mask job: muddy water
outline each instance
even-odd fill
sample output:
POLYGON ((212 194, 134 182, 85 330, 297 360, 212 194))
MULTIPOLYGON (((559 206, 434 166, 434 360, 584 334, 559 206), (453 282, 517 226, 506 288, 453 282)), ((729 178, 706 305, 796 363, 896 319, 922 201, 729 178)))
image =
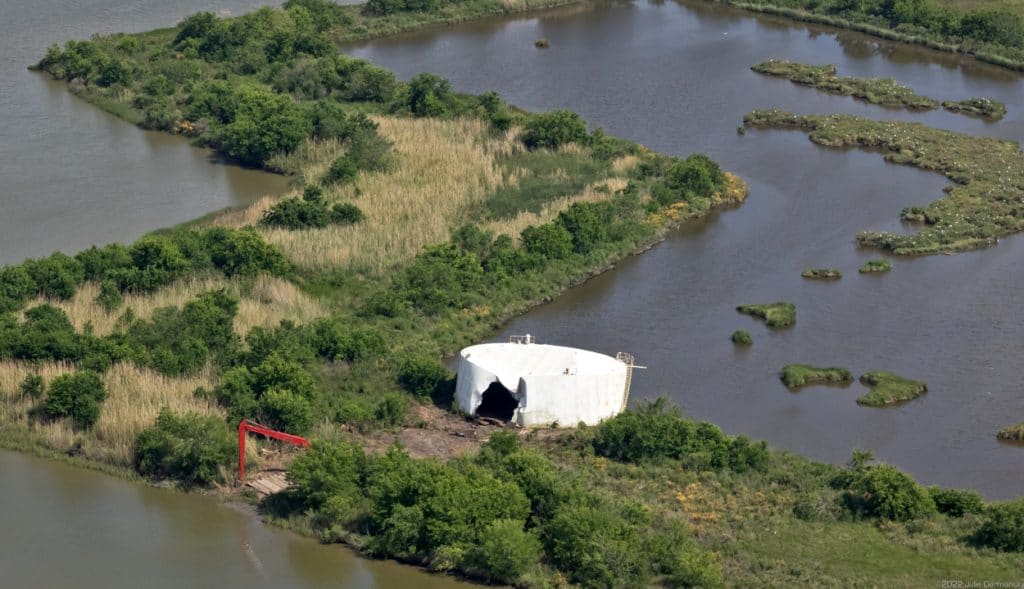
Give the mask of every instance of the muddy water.
POLYGON ((468 585, 389 562, 367 561, 338 546, 329 546, 265 525, 241 508, 226 507, 214 499, 156 489, 78 468, 0 450, 3 491, 0 500, 0 586, 14 588, 24 587, 69 588, 146 587, 157 589, 222 587, 268 588, 285 587, 364 589, 420 586, 426 589, 453 589, 468 585))
POLYGON ((287 186, 284 177, 227 165, 216 160, 210 151, 192 147, 186 139, 138 129, 69 94, 65 83, 52 81, 48 75, 26 71, 26 66, 37 61, 50 44, 84 38, 96 32, 139 31, 172 25, 185 16, 203 9, 224 13, 240 13, 268 3, 249 0, 189 0, 174 2, 151 0, 112 0, 36 1, 0 0, 0 225, 0 265, 61 250, 73 253, 95 243, 133 240, 148 231, 182 222, 226 206, 245 204, 265 194, 280 192, 287 186))
POLYGON ((751 183, 748 203, 672 234, 665 243, 512 322, 496 339, 528 331, 546 342, 634 353, 649 369, 635 378, 632 400, 668 395, 692 415, 817 459, 843 463, 853 448, 866 448, 929 483, 977 488, 993 499, 1019 495, 1024 487, 1024 449, 996 442, 996 430, 1024 419, 1024 378, 1019 361, 1024 353, 1024 237, 1006 238, 994 249, 958 255, 894 260, 894 271, 884 276, 858 276, 858 265, 879 253, 857 250, 852 238, 861 229, 900 230, 899 209, 937 199, 947 181, 938 175, 884 163, 878 154, 824 149, 811 144, 802 132, 736 131, 745 112, 775 106, 802 113, 841 112, 907 120, 972 133, 1024 139, 1024 83, 1021 76, 950 55, 885 43, 860 35, 758 17, 707 3, 635 3, 592 4, 518 18, 488 20, 361 44, 348 50, 407 76, 426 70, 442 74, 463 92, 496 90, 511 102, 529 109, 572 108, 603 129, 675 155, 706 152, 751 183), (748 67, 769 57, 838 65, 840 74, 894 77, 938 99, 990 96, 1007 102, 1009 116, 995 124, 941 111, 918 113, 885 109, 754 74, 748 67), (882 369, 929 382, 929 394, 902 406, 884 409, 861 408, 853 400, 867 390, 859 385, 788 392, 776 378, 781 366, 792 362, 845 366, 855 373, 882 369), (775 333, 734 311, 736 304, 793 301, 799 309, 796 327, 775 333), (798 276, 805 267, 839 267, 846 277, 835 283, 808 282, 798 276), (750 349, 735 349, 728 336, 737 327, 751 331, 755 342, 750 349), (549 50, 534 49, 534 39, 549 38, 549 50))

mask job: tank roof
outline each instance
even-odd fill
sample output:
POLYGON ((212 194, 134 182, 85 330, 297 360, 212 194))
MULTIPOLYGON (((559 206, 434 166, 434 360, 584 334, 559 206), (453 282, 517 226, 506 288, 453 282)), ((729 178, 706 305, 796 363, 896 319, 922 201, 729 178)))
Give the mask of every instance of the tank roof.
POLYGON ((544 344, 528 343, 488 343, 471 346, 462 350, 460 354, 466 361, 499 375, 513 373, 523 376, 528 375, 595 375, 623 373, 628 369, 625 364, 610 356, 591 351, 576 348, 544 344))

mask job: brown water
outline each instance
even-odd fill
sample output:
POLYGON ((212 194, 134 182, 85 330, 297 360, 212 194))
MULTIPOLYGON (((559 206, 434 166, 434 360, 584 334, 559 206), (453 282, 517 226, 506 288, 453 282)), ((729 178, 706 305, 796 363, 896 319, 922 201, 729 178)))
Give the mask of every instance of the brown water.
POLYGON ((155 0, 42 0, 36 1, 0 0, 0 265, 60 250, 73 253, 94 244, 133 240, 147 231, 179 223, 227 206, 246 204, 265 194, 284 191, 286 178, 221 163, 207 150, 192 147, 185 138, 141 130, 91 106, 68 92, 65 83, 53 81, 48 75, 25 70, 39 59, 50 44, 84 38, 96 32, 139 31, 173 25, 186 15, 202 10, 237 14, 268 3, 251 0, 193 0, 162 2, 155 0))
POLYGON ((356 589, 410 587, 429 589, 453 589, 468 585, 390 562, 362 560, 343 547, 326 545, 263 524, 243 507, 228 508, 215 499, 148 487, 87 470, 0 450, 0 470, 3 491, 0 495, 0 587, 63 589, 147 587, 152 589, 207 588, 339 588, 356 589))
POLYGON ((929 483, 977 488, 990 498, 1017 496, 1024 490, 1024 449, 997 442, 995 431, 1024 419, 1024 375, 1019 364, 1024 348, 1024 238, 1012 236, 993 249, 958 255, 894 260, 894 271, 884 276, 859 276, 855 269, 878 252, 857 250, 852 239, 862 229, 900 230, 899 209, 937 199, 947 181, 939 175, 885 163, 876 153, 820 149, 799 132, 758 131, 736 134, 743 115, 754 108, 778 107, 802 113, 842 112, 907 120, 972 133, 1024 139, 1024 84, 1018 75, 949 55, 886 43, 860 35, 763 18, 706 3, 613 3, 459 25, 361 44, 349 50, 408 77, 425 69, 448 77, 458 91, 479 92, 495 89, 511 102, 529 109, 571 108, 605 130, 675 155, 704 151, 750 182, 751 196, 743 206, 672 234, 665 243, 512 322, 496 339, 529 332, 546 342, 633 353, 649 368, 634 380, 632 400, 668 395, 694 416, 817 459, 843 463, 853 448, 866 448, 929 483), (754 74, 748 67, 769 57, 836 65, 843 75, 894 77, 926 95, 942 99, 987 96, 1006 101, 1010 115, 995 124, 941 111, 918 113, 884 109, 754 74), (929 382, 928 395, 902 406, 884 409, 862 408, 853 402, 865 388, 813 388, 790 394, 777 379, 779 368, 791 362, 845 366, 855 373, 883 369, 929 382), (736 304, 789 300, 798 306, 798 323, 791 329, 775 333, 734 311, 736 304), (847 276, 834 284, 803 281, 800 270, 818 266, 839 267, 847 276), (735 349, 728 336, 737 327, 751 331, 755 342, 750 349, 735 349), (551 49, 535 50, 533 40, 549 38, 551 49))

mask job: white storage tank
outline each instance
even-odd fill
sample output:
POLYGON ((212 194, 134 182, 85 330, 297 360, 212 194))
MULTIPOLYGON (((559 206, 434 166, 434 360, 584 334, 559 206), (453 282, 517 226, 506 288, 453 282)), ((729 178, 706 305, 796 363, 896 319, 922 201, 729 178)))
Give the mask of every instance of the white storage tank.
POLYGON ((471 346, 461 350, 458 366, 455 402, 460 409, 471 416, 489 417, 512 422, 524 427, 557 425, 574 426, 581 422, 592 425, 624 411, 628 398, 633 364, 631 355, 620 353, 617 358, 594 352, 575 348, 534 343, 531 336, 512 336, 510 343, 490 343, 471 346))

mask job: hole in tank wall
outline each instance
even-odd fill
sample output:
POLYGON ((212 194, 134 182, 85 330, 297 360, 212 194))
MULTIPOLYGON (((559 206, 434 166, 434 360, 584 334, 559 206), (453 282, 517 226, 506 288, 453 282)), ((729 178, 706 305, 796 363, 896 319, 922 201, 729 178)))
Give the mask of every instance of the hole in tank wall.
POLYGON ((486 417, 506 421, 510 421, 519 403, 510 390, 505 387, 499 382, 495 381, 483 392, 481 404, 477 407, 476 414, 479 417, 486 417))

